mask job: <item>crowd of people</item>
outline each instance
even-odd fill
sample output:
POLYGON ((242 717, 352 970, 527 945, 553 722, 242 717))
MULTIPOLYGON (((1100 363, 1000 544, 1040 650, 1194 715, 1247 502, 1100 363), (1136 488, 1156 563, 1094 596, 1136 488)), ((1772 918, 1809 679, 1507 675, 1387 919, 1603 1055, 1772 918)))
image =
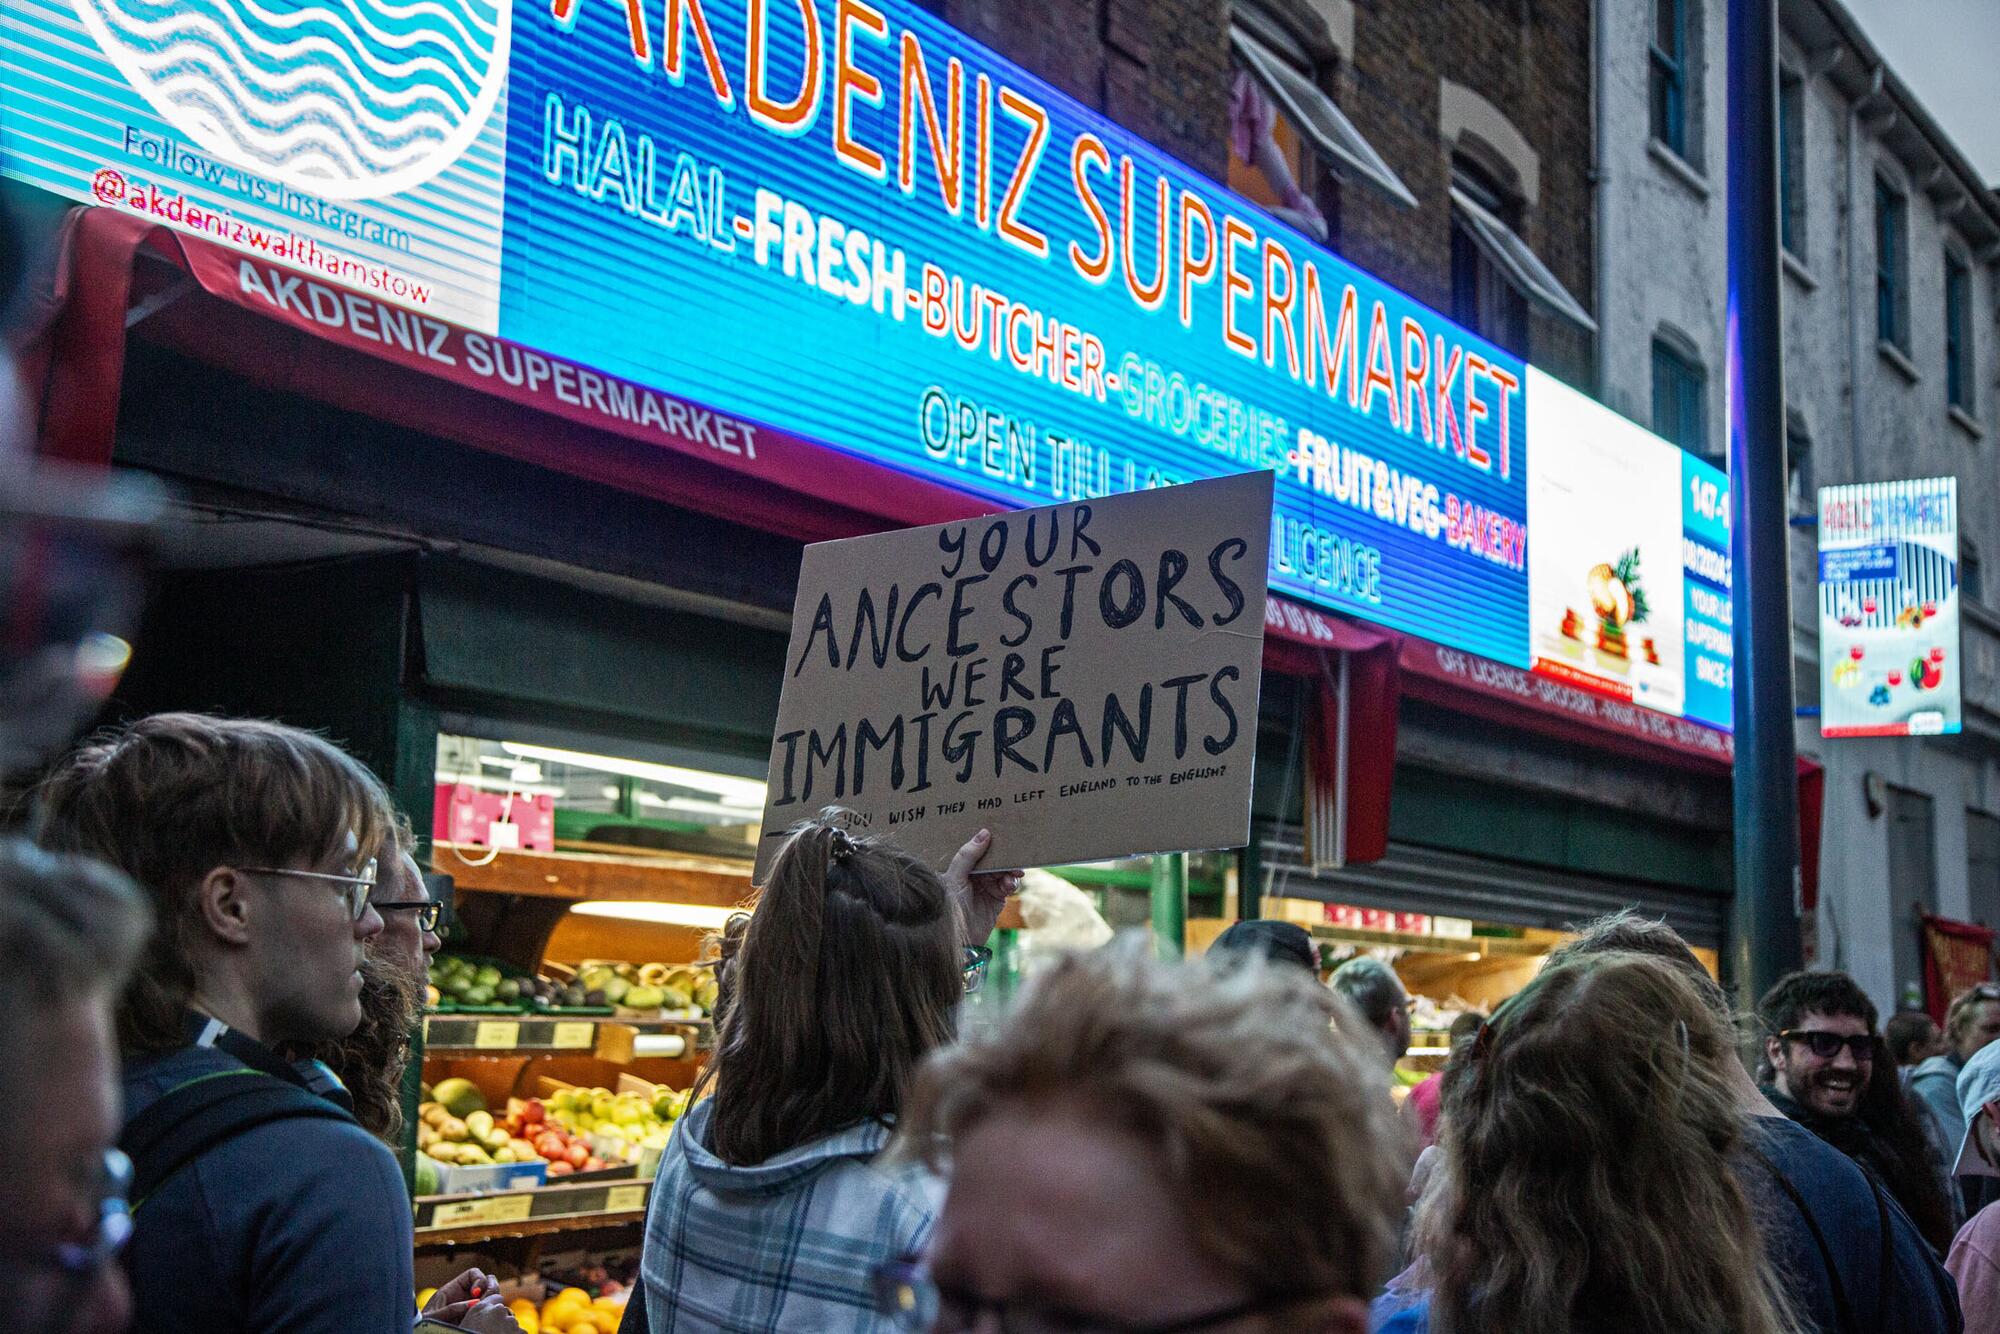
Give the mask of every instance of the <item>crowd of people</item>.
MULTIPOLYGON (((1410 998, 1391 966, 1363 955, 1322 980, 1318 947, 1293 924, 1239 922, 1200 960, 1169 964, 1132 938, 1067 954, 1036 974, 1004 1020, 974 1036, 956 1032, 960 1001, 984 973, 984 942, 1021 874, 980 871, 989 837, 976 833, 943 874, 829 815, 792 832, 754 906, 725 933, 716 1051, 659 1167, 624 1330, 1030 1330, 1749 1334, 2000 1331, 2000 1209, 1981 1202, 2000 1165, 2000 989, 1979 987, 1954 1001, 1941 1032, 1895 1016, 1887 1031, 1853 979, 1829 970, 1787 975, 1757 1005, 1754 1078, 1725 994, 1670 927, 1626 913, 1585 924, 1493 1015, 1461 1022, 1444 1070, 1396 1111, 1388 1072, 1410 1045, 1410 998)), ((412 1328, 412 1209, 395 1156, 407 1047, 441 907, 427 896, 409 828, 370 771, 321 737, 277 724, 173 713, 140 719, 62 756, 33 792, 27 836, 0 845, 0 1081, 26 1143, 0 1184, 0 1237, 19 1327, 37 1333, 296 1331, 375 1334, 412 1328)), ((435 1293, 416 1326, 500 1334, 519 1328, 490 1274, 471 1268, 435 1293)))

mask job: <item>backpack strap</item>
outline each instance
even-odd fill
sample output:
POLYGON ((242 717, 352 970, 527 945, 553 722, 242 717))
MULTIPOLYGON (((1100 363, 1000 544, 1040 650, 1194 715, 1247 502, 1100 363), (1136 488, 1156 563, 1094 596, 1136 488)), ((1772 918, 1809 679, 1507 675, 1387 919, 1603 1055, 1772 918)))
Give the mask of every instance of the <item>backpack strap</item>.
MULTIPOLYGON (((1795 1207, 1802 1219, 1822 1259, 1838 1321, 1843 1334, 1861 1334, 1856 1313, 1848 1296, 1838 1262, 1817 1220, 1797 1187, 1764 1154, 1754 1147, 1746 1146, 1746 1153, 1758 1163, 1795 1207)), ((1881 1283, 1878 1289, 1878 1314, 1888 1282, 1889 1248, 1886 1211, 1882 1211, 1882 1231, 1884 1246, 1881 1283)), ((1873 1178, 1864 1170, 1863 1175, 1874 1190, 1873 1178)), ((1880 1211, 1881 1199, 1877 1189, 1876 1202, 1880 1211)))
POLYGON ((254 1069, 244 1068, 205 1074, 176 1087, 126 1122, 118 1144, 134 1164, 130 1206, 134 1213, 177 1171, 215 1148, 258 1126, 281 1120, 303 1118, 353 1121, 352 1117, 335 1104, 295 1084, 254 1069))

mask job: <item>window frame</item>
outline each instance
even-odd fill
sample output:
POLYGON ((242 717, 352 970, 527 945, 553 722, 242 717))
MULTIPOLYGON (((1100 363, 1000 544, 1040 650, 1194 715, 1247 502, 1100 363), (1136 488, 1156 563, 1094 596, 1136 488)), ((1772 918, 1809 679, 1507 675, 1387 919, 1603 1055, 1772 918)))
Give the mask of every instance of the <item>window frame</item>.
POLYGON ((1803 74, 1781 65, 1779 75, 1778 120, 1780 231, 1782 249, 1803 263, 1807 256, 1805 153, 1806 80, 1803 74))
POLYGON ((1910 353, 1910 324, 1908 312, 1908 194, 1885 174, 1875 173, 1874 228, 1877 330, 1878 340, 1908 357, 1910 353))
POLYGON ((1789 513, 1797 517, 1813 516, 1817 511, 1817 492, 1813 469, 1813 439, 1802 417, 1794 412, 1787 414, 1785 437, 1789 513))
POLYGON ((1653 0, 1653 20, 1648 42, 1649 52, 1648 100, 1650 130, 1653 137, 1684 160, 1689 160, 1687 147, 1688 111, 1687 83, 1689 10, 1690 0, 1653 0), (1662 13, 1671 13, 1669 32, 1675 50, 1663 50, 1659 44, 1662 13))
POLYGON ((1652 423, 1654 431, 1687 452, 1710 462, 1720 462, 1709 447, 1706 402, 1708 379, 1706 366, 1677 340, 1669 337, 1662 331, 1653 337, 1651 362, 1653 403, 1652 423), (1669 400, 1673 405, 1676 429, 1670 433, 1663 417, 1663 408, 1669 400))
POLYGON ((1944 253, 1945 376, 1947 405, 1970 415, 1976 412, 1976 352, 1974 322, 1972 317, 1971 264, 1948 244, 1944 253))

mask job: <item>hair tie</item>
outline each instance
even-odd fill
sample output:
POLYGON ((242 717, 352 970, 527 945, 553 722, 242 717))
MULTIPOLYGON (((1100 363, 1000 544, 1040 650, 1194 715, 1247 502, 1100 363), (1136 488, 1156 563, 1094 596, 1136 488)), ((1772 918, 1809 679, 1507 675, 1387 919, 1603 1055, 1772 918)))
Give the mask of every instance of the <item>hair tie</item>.
POLYGON ((856 849, 855 844, 843 828, 835 826, 830 829, 829 861, 834 864, 845 864, 853 855, 856 849))

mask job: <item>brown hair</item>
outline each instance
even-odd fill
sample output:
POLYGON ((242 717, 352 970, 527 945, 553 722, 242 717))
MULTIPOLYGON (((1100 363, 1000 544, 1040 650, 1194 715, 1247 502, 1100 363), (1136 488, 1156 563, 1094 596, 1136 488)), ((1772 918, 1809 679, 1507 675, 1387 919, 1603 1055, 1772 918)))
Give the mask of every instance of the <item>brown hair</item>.
POLYGON ((297 858, 325 864, 345 854, 351 836, 366 857, 388 836, 393 816, 382 786, 360 763, 318 735, 277 723, 171 713, 154 715, 94 739, 57 764, 36 791, 36 841, 53 850, 90 854, 118 867, 140 884, 152 901, 158 928, 119 1006, 119 1038, 128 1054, 168 1050, 184 1045, 185 1010, 196 987, 205 937, 195 895, 211 869, 229 864, 279 866, 297 858))
MULTIPOLYGON (((412 1035, 421 1018, 427 977, 413 974, 370 950, 362 963, 361 1023, 344 1039, 316 1044, 309 1053, 326 1064, 341 1080, 353 1098, 356 1121, 399 1153, 404 1128, 403 1081, 409 1059, 412 1035)), ((402 879, 402 867, 388 864, 388 858, 399 859, 415 845, 408 819, 398 811, 389 842, 384 842, 382 877, 402 879)))
POLYGON ((1356 1011, 1300 968, 1255 958, 1168 964, 1150 959, 1141 942, 1130 939, 1102 950, 1061 956, 1030 982, 999 1031, 938 1053, 923 1070, 902 1123, 903 1148, 941 1167, 953 1141, 986 1120, 1040 1101, 1077 1100, 1096 1118, 1127 1131, 1147 1148, 1207 1258, 1262 1298, 1374 1297, 1389 1269, 1409 1175, 1411 1145, 1380 1083, 1379 1042, 1356 1011))
POLYGON ((1797 1328, 1767 1256, 1750 1204, 1730 1167, 1745 1127, 1720 1068, 1731 1052, 1729 1029, 1680 968, 1652 957, 1613 953, 1548 967, 1483 1029, 1446 1098, 1440 1138, 1443 1160, 1419 1205, 1418 1247, 1434 1287, 1431 1327, 1440 1334, 1533 1330, 1541 1334, 1614 1329, 1630 1334, 1787 1334, 1797 1328))
POLYGON ((0 839, 0 1089, 6 1106, 18 1105, 10 1082, 26 1072, 22 1062, 34 1020, 59 1007, 116 992, 123 985, 150 931, 150 914, 142 894, 124 875, 90 858, 50 854, 16 838, 0 839))
POLYGON ((712 1078, 716 1106, 709 1147, 725 1163, 751 1165, 853 1125, 895 1118, 920 1060, 953 1036, 956 1006, 963 996, 959 921, 940 877, 918 859, 886 842, 849 836, 830 813, 793 831, 773 864, 726 980, 731 996, 719 1009, 717 1050, 704 1084, 712 1078))

